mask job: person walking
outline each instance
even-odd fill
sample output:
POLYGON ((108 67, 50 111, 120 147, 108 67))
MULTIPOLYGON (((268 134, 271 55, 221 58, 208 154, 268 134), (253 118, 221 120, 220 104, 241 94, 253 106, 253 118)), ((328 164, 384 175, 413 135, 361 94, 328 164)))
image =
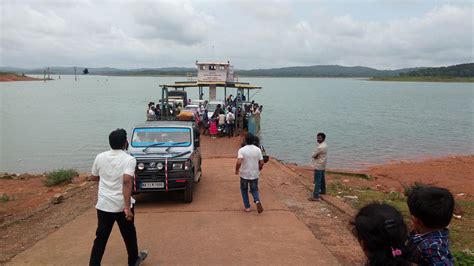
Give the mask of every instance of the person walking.
POLYGON ((325 141, 326 137, 324 133, 321 132, 317 134, 317 140, 318 144, 315 150, 312 155, 312 162, 314 169, 314 190, 312 196, 307 200, 314 201, 321 201, 320 194, 326 194, 325 170, 327 161, 327 157, 328 147, 325 141))
POLYGON ((238 158, 236 163, 235 174, 240 176, 240 187, 245 210, 245 212, 251 212, 250 206, 248 192, 250 185, 250 191, 252 195, 257 208, 258 213, 263 213, 263 208, 259 198, 258 185, 259 173, 262 169, 264 164, 263 157, 261 150, 253 144, 254 142, 254 137, 251 133, 246 135, 245 140, 246 145, 238 150, 238 158))
POLYGON ((128 149, 127 132, 123 129, 118 129, 111 132, 109 136, 109 142, 111 150, 98 154, 95 159, 92 168, 92 175, 88 180, 95 181, 99 181, 98 198, 96 206, 97 212, 98 224, 89 262, 90 265, 100 265, 110 233, 111 233, 114 223, 117 222, 128 253, 128 265, 138 265, 145 260, 148 254, 146 250, 138 252, 138 248, 136 232, 134 224, 134 200, 131 196, 132 188, 132 181, 136 165, 136 159, 125 152, 124 150, 128 149))
POLYGON ((227 131, 229 138, 234 136, 234 123, 235 117, 232 111, 231 107, 228 107, 228 111, 226 117, 226 121, 227 131))

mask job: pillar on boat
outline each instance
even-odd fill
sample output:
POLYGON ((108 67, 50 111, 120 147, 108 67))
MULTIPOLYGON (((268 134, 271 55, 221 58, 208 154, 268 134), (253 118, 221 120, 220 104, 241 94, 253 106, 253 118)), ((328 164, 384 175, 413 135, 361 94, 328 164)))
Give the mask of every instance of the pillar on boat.
POLYGON ((167 114, 166 109, 166 108, 168 104, 168 89, 167 87, 163 87, 162 90, 161 108, 161 113, 162 115, 167 114), (166 95, 166 99, 165 97, 166 95))
POLYGON ((209 85, 209 101, 215 101, 216 99, 216 86, 214 83, 213 85, 209 85))

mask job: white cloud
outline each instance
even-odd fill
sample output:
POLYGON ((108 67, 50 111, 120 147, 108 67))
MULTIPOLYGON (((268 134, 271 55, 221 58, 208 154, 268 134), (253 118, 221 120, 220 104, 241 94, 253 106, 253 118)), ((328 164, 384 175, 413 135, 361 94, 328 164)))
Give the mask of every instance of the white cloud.
MULTIPOLYGON (((370 14, 378 10, 368 10, 364 19, 349 12, 336 12, 321 1, 312 2, 266 1, 256 3, 248 1, 206 2, 186 1, 78 1, 2 1, 0 23, 0 65, 29 67, 61 65, 108 66, 129 68, 138 67, 191 66, 195 60, 231 60, 237 68, 258 68, 322 64, 360 65, 382 68, 446 65, 472 61, 473 37, 473 5, 457 4, 433 5, 421 14, 371 20, 370 14)), ((388 0, 387 8, 394 4, 388 0)))

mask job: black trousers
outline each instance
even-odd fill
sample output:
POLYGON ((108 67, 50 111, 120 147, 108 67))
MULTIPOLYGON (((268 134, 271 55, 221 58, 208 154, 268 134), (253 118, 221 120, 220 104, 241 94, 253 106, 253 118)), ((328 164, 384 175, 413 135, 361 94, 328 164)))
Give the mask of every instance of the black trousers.
MULTIPOLYGON (((136 231, 134 224, 134 218, 131 222, 127 220, 124 212, 115 213, 105 212, 97 209, 98 225, 96 232, 96 237, 93 245, 89 265, 100 265, 106 246, 109 237, 115 222, 117 222, 123 239, 125 243, 128 255, 128 265, 135 265, 138 258, 138 249, 136 231)), ((134 213, 134 208, 132 208, 132 213, 134 213)))

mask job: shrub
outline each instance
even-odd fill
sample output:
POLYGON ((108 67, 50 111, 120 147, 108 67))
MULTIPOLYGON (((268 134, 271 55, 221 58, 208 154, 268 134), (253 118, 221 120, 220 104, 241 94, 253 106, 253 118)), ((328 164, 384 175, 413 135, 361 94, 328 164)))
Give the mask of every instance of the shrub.
POLYGON ((3 202, 7 202, 13 199, 11 198, 13 197, 11 197, 5 193, 0 196, 0 201, 3 202))
POLYGON ((56 185, 61 183, 65 181, 71 181, 74 177, 78 175, 78 172, 72 169, 59 169, 51 172, 46 173, 47 178, 44 182, 45 186, 49 186, 48 187, 56 185))
POLYGON ((474 256, 473 251, 469 250, 463 250, 465 251, 461 251, 455 252, 452 254, 455 262, 454 265, 459 266, 463 266, 474 265, 474 256))

